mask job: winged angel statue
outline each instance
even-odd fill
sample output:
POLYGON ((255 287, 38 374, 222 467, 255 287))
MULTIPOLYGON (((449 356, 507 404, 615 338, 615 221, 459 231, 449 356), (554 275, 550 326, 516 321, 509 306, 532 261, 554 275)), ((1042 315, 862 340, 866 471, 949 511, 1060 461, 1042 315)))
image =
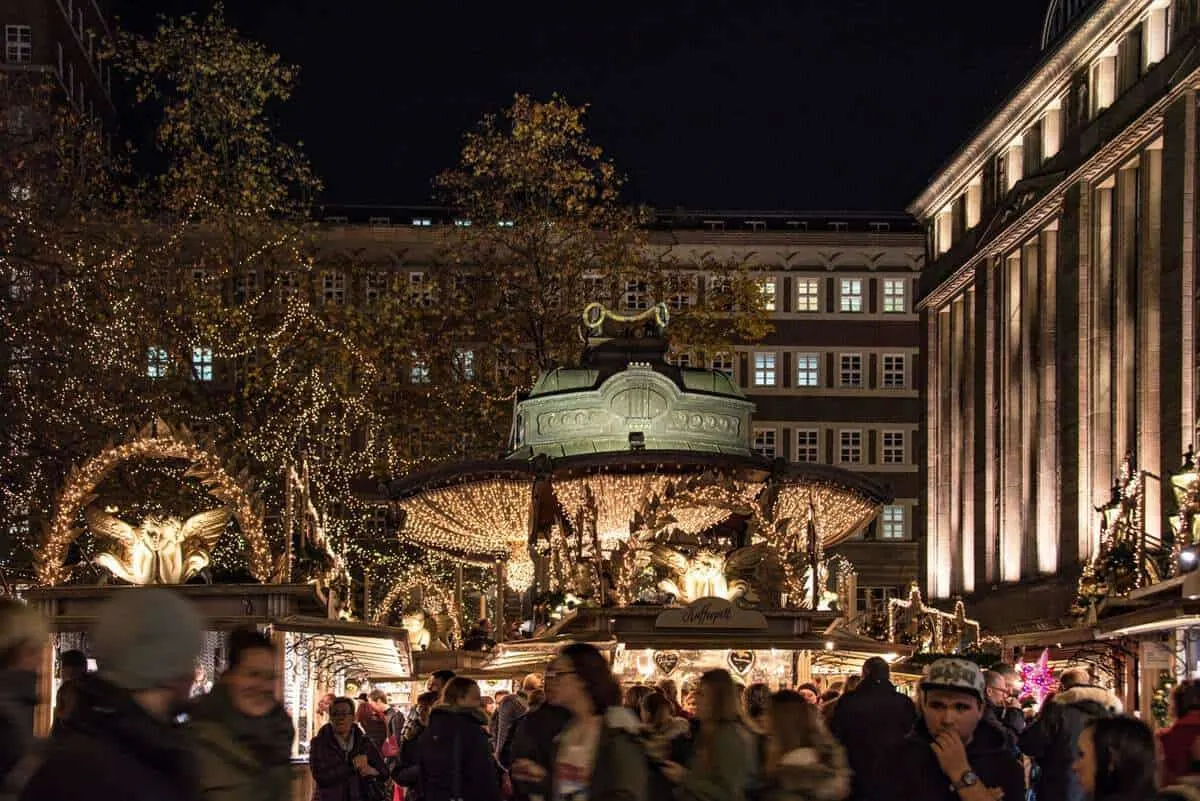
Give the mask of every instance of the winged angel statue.
POLYGON ((94 507, 89 507, 84 511, 88 526, 95 536, 106 541, 109 550, 98 553, 93 562, 123 580, 136 585, 163 584, 182 584, 205 569, 210 563, 213 549, 232 516, 232 509, 220 508, 200 513, 182 522, 174 518, 148 518, 135 528, 127 523, 94 507))

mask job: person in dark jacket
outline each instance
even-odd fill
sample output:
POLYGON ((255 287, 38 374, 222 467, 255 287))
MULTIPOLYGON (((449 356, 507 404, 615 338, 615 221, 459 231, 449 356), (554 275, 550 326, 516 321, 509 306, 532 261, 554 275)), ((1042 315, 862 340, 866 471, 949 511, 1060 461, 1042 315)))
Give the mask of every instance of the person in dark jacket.
POLYGON ((846 750, 852 772, 852 789, 850 798, 859 801, 866 798, 864 785, 873 767, 884 753, 895 746, 909 734, 917 718, 916 709, 911 699, 898 692, 890 680, 890 667, 883 658, 873 657, 865 661, 862 670, 862 680, 854 691, 839 698, 830 725, 831 731, 846 750))
POLYGON ((59 658, 61 683, 55 699, 54 718, 51 730, 52 736, 60 730, 62 721, 69 715, 74 706, 74 682, 88 673, 88 663, 87 656, 80 650, 73 649, 62 652, 59 658))
POLYGON ((0 801, 10 801, 31 774, 36 757, 33 739, 34 715, 37 702, 36 685, 47 632, 39 611, 15 600, 0 597, 0 801))
POLYGON ((418 696, 415 708, 417 715, 414 725, 405 727, 402 739, 398 744, 400 749, 392 775, 393 780, 400 786, 405 788, 407 801, 421 801, 419 777, 419 744, 420 738, 427 728, 432 710, 440 700, 439 692, 427 692, 418 696))
POLYGON ((1084 801, 1085 795, 1072 768, 1077 754, 1079 735, 1092 720, 1119 714, 1122 710, 1122 704, 1111 692, 1089 684, 1089 674, 1086 669, 1076 668, 1064 672, 1060 679, 1060 690, 1052 700, 1043 704, 1039 717, 1019 737, 1021 751, 1036 761, 1040 773, 1034 785, 1038 797, 1058 801, 1084 801))
POLYGON ((1024 799, 1025 785, 1022 766, 1006 740, 1002 727, 984 724, 986 686, 981 670, 975 663, 960 659, 941 659, 930 665, 920 685, 920 716, 908 735, 881 755, 869 777, 869 797, 877 801, 993 801, 998 791, 1006 801, 1024 799))
POLYGON ((987 704, 990 715, 1000 724, 1011 731, 1015 736, 1019 736, 1027 726, 1022 710, 1015 705, 1005 676, 997 671, 989 670, 984 674, 987 685, 987 704))
POLYGON ((481 709, 481 691, 476 681, 463 677, 455 677, 443 688, 442 704, 432 710, 427 728, 420 738, 417 748, 421 794, 424 801, 501 801, 499 771, 492 754, 487 731, 488 722, 481 709))
POLYGON ((387 769, 380 751, 355 722, 355 706, 352 698, 336 698, 329 710, 330 721, 321 728, 310 744, 309 766, 316 785, 315 801, 359 801, 366 797, 366 783, 377 783, 387 777, 387 769))
POLYGON ((19 797, 24 801, 191 801, 198 798, 195 764, 187 736, 172 723, 172 717, 187 702, 202 641, 202 621, 190 603, 178 595, 163 589, 120 588, 100 613, 93 639, 100 670, 76 681, 76 706, 48 747, 44 760, 19 797))
MULTIPOLYGON (((563 707, 550 702, 552 678, 548 673, 544 680, 546 699, 538 703, 532 703, 528 712, 517 721, 513 732, 500 755, 502 769, 511 771, 515 760, 527 760, 536 764, 543 765, 552 763, 556 740, 570 719, 570 712, 563 707)), ((513 793, 516 801, 528 801, 533 795, 549 798, 550 787, 549 776, 542 781, 532 782, 512 781, 513 793)))
POLYGON ((1168 786, 1185 777, 1192 775, 1192 753, 1200 733, 1200 682, 1188 679, 1178 685, 1173 695, 1173 711, 1176 719, 1172 726, 1157 733, 1162 758, 1160 770, 1160 785, 1168 786))

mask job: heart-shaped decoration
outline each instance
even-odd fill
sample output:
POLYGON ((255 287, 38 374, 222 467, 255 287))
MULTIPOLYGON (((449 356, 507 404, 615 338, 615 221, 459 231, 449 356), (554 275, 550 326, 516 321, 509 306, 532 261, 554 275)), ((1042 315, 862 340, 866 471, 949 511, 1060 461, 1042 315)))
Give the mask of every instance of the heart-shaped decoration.
POLYGON ((729 665, 740 675, 745 675, 753 666, 755 662, 755 652, 748 650, 737 651, 731 650, 728 656, 729 665))
POLYGON ((679 663, 680 659, 678 653, 674 651, 657 651, 654 655, 653 660, 655 664, 664 675, 668 676, 675 670, 679 663))

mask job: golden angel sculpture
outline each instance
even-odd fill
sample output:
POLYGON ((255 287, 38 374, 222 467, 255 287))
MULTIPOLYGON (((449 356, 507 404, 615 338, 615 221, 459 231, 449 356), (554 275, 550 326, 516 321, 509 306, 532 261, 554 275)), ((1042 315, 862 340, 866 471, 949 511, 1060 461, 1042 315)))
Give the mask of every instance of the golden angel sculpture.
POLYGON ((746 580, 734 577, 748 569, 754 568, 770 557, 769 551, 762 545, 740 548, 727 555, 702 548, 690 558, 674 548, 661 544, 656 544, 650 547, 651 561, 667 571, 668 577, 659 584, 659 589, 675 597, 678 603, 687 604, 705 597, 715 597, 733 601, 742 600, 756 604, 759 599, 746 580))
POLYGON ((97 554, 93 562, 119 578, 134 585, 167 584, 182 584, 208 567, 211 561, 212 551, 232 516, 232 509, 220 508, 200 513, 182 522, 175 518, 148 518, 135 528, 126 522, 95 507, 89 507, 84 511, 88 527, 96 537, 104 541, 108 549, 97 554))

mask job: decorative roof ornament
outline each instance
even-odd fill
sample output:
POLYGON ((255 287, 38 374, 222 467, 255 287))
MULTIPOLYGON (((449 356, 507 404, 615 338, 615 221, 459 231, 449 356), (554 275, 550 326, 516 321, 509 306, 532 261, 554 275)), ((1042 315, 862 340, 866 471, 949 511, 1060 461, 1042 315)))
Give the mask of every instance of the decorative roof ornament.
POLYGON ((670 320, 669 309, 665 303, 659 303, 650 308, 635 314, 622 314, 608 309, 602 303, 592 302, 584 309, 582 316, 588 338, 600 337, 637 338, 650 334, 662 336, 670 320), (605 322, 621 324, 621 330, 613 330, 616 326, 610 326, 606 329, 605 322), (641 323, 645 329, 640 332, 633 331, 641 323), (654 331, 646 330, 652 327, 654 331))
POLYGON ((1060 39, 1066 31, 1070 29, 1078 19, 1084 15, 1092 6, 1096 5, 1096 0, 1051 0, 1043 25, 1042 42, 1042 51, 1046 50, 1060 39))

